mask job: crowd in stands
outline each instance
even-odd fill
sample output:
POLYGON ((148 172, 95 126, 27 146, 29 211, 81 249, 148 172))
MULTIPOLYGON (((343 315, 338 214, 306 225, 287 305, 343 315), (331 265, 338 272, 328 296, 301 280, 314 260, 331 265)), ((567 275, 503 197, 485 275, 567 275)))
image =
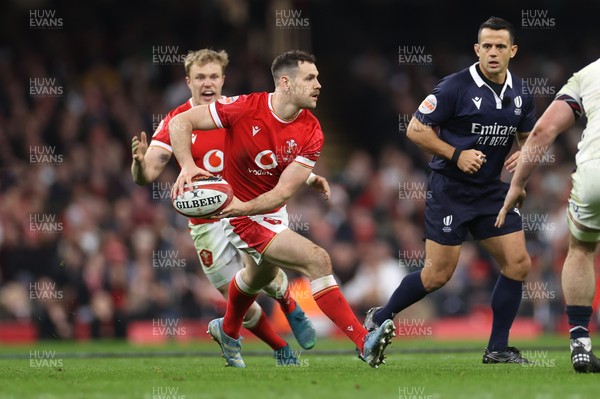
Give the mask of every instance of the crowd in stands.
MULTIPOLYGON (((148 18, 118 17, 115 23, 102 25, 112 14, 100 5, 97 20, 88 12, 58 10, 66 22, 63 30, 28 30, 24 8, 1 17, 7 34, 0 45, 0 322, 35 323, 41 338, 71 338, 78 323, 89 324, 94 337, 125 337, 130 321, 158 318, 209 319, 224 312, 224 301, 203 275, 184 217, 173 211, 168 192, 179 171, 173 160, 156 183, 140 188, 131 180, 131 136, 154 130, 163 116, 189 98, 181 62, 156 62, 156 48, 175 44, 175 56, 203 47, 228 50, 230 57, 224 92, 228 95, 272 90, 269 58, 248 43, 262 35, 255 24, 244 24, 221 8, 229 2, 208 2, 212 7, 195 20, 184 11, 169 10, 169 28, 151 25, 165 35, 145 36, 148 18), (190 35, 192 23, 198 25, 196 35, 190 35), (187 27, 176 35, 172 31, 178 26, 187 27), (231 32, 221 38, 217 31, 231 32)), ((291 227, 327 250, 342 290, 360 317, 368 308, 385 303, 404 275, 424 265, 423 222, 429 157, 406 140, 404 133, 409 117, 440 78, 469 65, 475 60, 469 46, 454 54, 426 47, 433 57, 430 65, 399 65, 397 55, 371 49, 357 50, 340 64, 315 46, 325 106, 316 109, 326 135, 325 154, 334 154, 343 161, 336 166, 323 156, 315 170, 329 179, 333 191, 329 202, 305 187, 288 203, 291 227), (328 87, 328 77, 339 72, 345 77, 346 84, 328 87), (353 148, 340 154, 335 148, 348 134, 353 148), (355 124, 355 131, 337 119, 348 112, 346 123, 355 124), (331 109, 339 98, 339 109, 331 109)), ((559 276, 568 243, 565 213, 575 150, 582 129, 578 124, 570 134, 561 136, 531 180, 523 213, 528 248, 534 267, 526 287, 520 315, 532 317, 550 331, 562 323, 563 304, 559 276)), ((422 314, 432 318, 465 315, 488 304, 498 270, 494 262, 474 243, 465 244, 453 281, 425 301, 422 314)), ((548 77, 542 87, 558 90, 574 70, 579 69, 599 49, 590 44, 578 59, 568 55, 551 60, 533 49, 521 50, 511 69, 523 77, 548 77)), ((548 92, 535 96, 539 115, 553 98, 548 92)), ((319 30, 318 18, 313 19, 315 32, 319 30)))

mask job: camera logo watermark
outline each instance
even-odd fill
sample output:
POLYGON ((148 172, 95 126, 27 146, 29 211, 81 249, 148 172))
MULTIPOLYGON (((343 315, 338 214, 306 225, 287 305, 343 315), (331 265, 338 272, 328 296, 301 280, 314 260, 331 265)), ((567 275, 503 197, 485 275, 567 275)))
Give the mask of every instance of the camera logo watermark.
POLYGON ((399 389, 399 399, 434 399, 433 394, 427 393, 424 386, 400 386, 399 389))
POLYGON ((308 29, 310 26, 310 19, 303 14, 303 10, 287 9, 283 9, 279 10, 275 10, 275 26, 280 29, 308 29))
POLYGON ((171 202, 171 192, 174 182, 158 182, 156 181, 152 183, 151 189, 152 201, 159 202, 171 202))
POLYGON ((408 129, 408 126, 412 118, 413 114, 405 113, 403 114, 399 114, 399 132, 402 133, 406 133, 408 129))
POLYGON ((29 80, 29 92, 30 96, 39 98, 44 97, 60 97, 64 94, 64 90, 63 86, 59 85, 57 78, 37 77, 31 77, 29 80))
POLYGON ((521 25, 523 29, 556 29, 556 18, 549 16, 549 10, 521 10, 521 25))
POLYGON ((57 358, 56 355, 56 351, 38 350, 30 350, 29 357, 29 366, 32 368, 55 367, 63 367, 63 359, 57 358))
POLYGON ((29 214, 29 227, 30 231, 39 231, 46 232, 59 233, 63 231, 63 223, 57 221, 57 218, 55 214, 29 214))
POLYGON ((313 297, 311 292, 309 286, 300 281, 295 280, 287 283, 287 288, 285 291, 280 287, 275 288, 274 284, 272 283, 262 289, 269 294, 269 295, 277 300, 286 299, 288 305, 293 299, 298 300, 306 300, 313 297))
POLYGON ((161 128, 162 128, 164 122, 163 121, 165 117, 166 119, 167 114, 156 113, 152 113, 152 129, 155 133, 156 132, 161 128))
POLYGON ((152 395, 145 395, 143 399, 187 399, 186 394, 181 394, 179 391, 179 387, 171 386, 152 386, 152 395))
POLYGON ((288 226, 292 231, 299 232, 305 232, 309 231, 309 223, 307 222, 303 222, 302 219, 302 215, 300 214, 289 214, 288 217, 288 226))
POLYGON ((64 27, 63 18, 57 16, 57 10, 48 10, 44 9, 38 10, 33 10, 29 9, 29 27, 32 29, 47 29, 51 30, 56 29, 61 29, 64 27))
POLYGON ((302 358, 302 351, 288 350, 290 351, 276 351, 274 356, 276 365, 276 367, 309 367, 310 365, 309 359, 302 358))
POLYGON ((187 328, 181 325, 181 320, 177 318, 154 318, 152 321, 152 333, 154 336, 173 337, 180 336, 178 337, 187 336, 187 328))
POLYGON ((425 319, 419 318, 403 319, 401 318, 397 320, 397 327, 396 334, 399 336, 433 336, 433 331, 432 327, 425 324, 425 319))
POLYGON ((527 281, 522 283, 522 301, 534 302, 535 301, 553 301, 558 298, 556 290, 552 288, 548 282, 533 282, 527 281))
POLYGON ((57 154, 57 150, 55 146, 50 146, 36 145, 29 147, 29 158, 30 164, 38 164, 57 165, 63 163, 63 154, 57 154))
POLYGON ((424 201, 431 198, 431 191, 427 190, 427 182, 411 181, 407 181, 405 182, 399 182, 399 200, 424 201))
POLYGON ((524 233, 552 232, 556 230, 556 222, 549 222, 549 215, 545 213, 540 214, 536 213, 532 213, 528 214, 522 214, 522 222, 524 233))
POLYGON ((426 52, 426 47, 422 45, 399 45, 399 65, 411 66, 412 65, 420 66, 431 65, 433 64, 433 55, 426 52))
POLYGON ((167 45, 152 46, 152 63, 155 65, 183 65, 185 60, 186 54, 180 54, 179 50, 179 46, 167 45))
POLYGON ((549 78, 545 77, 533 77, 529 78, 522 78, 522 95, 530 95, 535 97, 548 98, 554 98, 556 94, 557 90, 555 86, 549 84, 549 78))
POLYGON ((410 274, 410 272, 419 270, 426 266, 426 265, 431 264, 431 260, 425 259, 425 250, 401 250, 398 254, 398 258, 400 263, 400 267, 407 270, 410 274))
POLYGON ((521 367, 533 367, 552 368, 556 367, 556 359, 549 356, 549 352, 546 350, 525 350, 521 352, 523 357, 529 361, 529 363, 521 363, 521 367))
POLYGON ((526 164, 531 163, 542 166, 546 166, 551 165, 556 163, 556 155, 548 150, 546 146, 536 146, 526 145, 521 151, 519 158, 519 162, 526 164))
POLYGON ((37 282, 31 282, 29 289, 29 299, 33 301, 58 301, 63 299, 64 295, 62 290, 57 290, 56 282, 52 281, 46 281, 42 280, 37 282))
POLYGON ((185 268, 187 265, 187 259, 179 257, 179 250, 154 250, 152 258, 152 264, 153 268, 166 269, 176 269, 185 268))

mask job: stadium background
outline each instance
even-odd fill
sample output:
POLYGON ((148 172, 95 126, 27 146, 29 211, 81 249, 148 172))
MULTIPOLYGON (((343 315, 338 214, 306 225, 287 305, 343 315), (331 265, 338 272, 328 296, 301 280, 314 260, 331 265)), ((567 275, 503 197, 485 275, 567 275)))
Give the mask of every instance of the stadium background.
MULTIPOLYGON (((167 112, 189 98, 181 59, 188 51, 206 47, 225 50, 231 55, 223 94, 229 95, 273 89, 269 66, 275 54, 297 47, 315 53, 323 87, 316 112, 326 136, 326 147, 316 170, 332 182, 333 195, 328 204, 306 189, 290 202, 291 226, 329 251, 336 275, 357 313, 385 302, 403 275, 423 265, 422 229, 427 157, 404 137, 410 116, 439 79, 475 62, 472 50, 479 24, 493 14, 513 22, 520 50, 509 69, 533 85, 539 115, 571 74, 600 56, 600 35, 595 27, 600 6, 587 1, 505 1, 494 6, 482 2, 475 8, 467 2, 371 1, 181 1, 81 2, 32 0, 2 2, 0 18, 0 341, 124 336, 150 340, 148 329, 158 320, 207 320, 224 312, 224 303, 202 274, 184 219, 173 211, 165 194, 178 173, 173 162, 157 183, 141 189, 132 182, 130 172, 130 139, 135 133, 152 132, 167 112)), ((581 124, 568 135, 561 136, 531 181, 524 210, 528 248, 534 262, 520 311, 525 333, 565 329, 559 273, 566 252, 567 234, 564 212, 581 124)), ((485 337, 487 330, 472 327, 489 322, 489 299, 497 272, 492 260, 474 244, 466 244, 454 279, 442 290, 410 309, 412 322, 437 323, 459 319, 451 327, 414 330, 416 335, 459 332, 461 324, 485 337)), ((294 280, 291 290, 301 299, 308 299, 301 280, 294 280)))

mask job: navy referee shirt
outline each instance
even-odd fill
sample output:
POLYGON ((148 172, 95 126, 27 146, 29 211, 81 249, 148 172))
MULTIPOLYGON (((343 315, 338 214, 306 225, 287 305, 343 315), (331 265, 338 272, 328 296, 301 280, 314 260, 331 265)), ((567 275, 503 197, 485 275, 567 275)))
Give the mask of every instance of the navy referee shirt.
POLYGON ((500 176, 506 157, 510 151, 517 132, 531 132, 536 121, 534 102, 528 90, 523 88, 523 81, 507 71, 507 77, 499 97, 477 72, 477 63, 457 73, 447 76, 439 82, 430 95, 425 98, 414 115, 420 122, 433 128, 438 127, 440 139, 456 148, 463 150, 475 149, 485 153, 487 160, 479 171, 471 175, 464 173, 451 161, 435 156, 429 164, 432 170, 469 183, 482 184, 492 183, 500 180, 500 176))

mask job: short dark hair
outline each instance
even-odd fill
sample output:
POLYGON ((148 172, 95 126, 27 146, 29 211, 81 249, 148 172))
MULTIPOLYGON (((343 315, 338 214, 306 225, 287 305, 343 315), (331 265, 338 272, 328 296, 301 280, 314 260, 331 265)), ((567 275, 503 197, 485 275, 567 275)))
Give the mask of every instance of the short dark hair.
POLYGON ((515 32, 514 28, 511 23, 503 19, 498 17, 493 16, 481 24, 478 33, 478 42, 479 44, 481 31, 485 28, 496 30, 508 30, 511 44, 514 44, 515 40, 515 32))
POLYGON ((306 62, 314 64, 316 60, 315 56, 304 51, 300 50, 292 50, 279 55, 275 59, 272 64, 271 69, 272 74, 276 84, 277 81, 284 71, 288 71, 289 74, 293 69, 297 69, 301 62, 306 62))

